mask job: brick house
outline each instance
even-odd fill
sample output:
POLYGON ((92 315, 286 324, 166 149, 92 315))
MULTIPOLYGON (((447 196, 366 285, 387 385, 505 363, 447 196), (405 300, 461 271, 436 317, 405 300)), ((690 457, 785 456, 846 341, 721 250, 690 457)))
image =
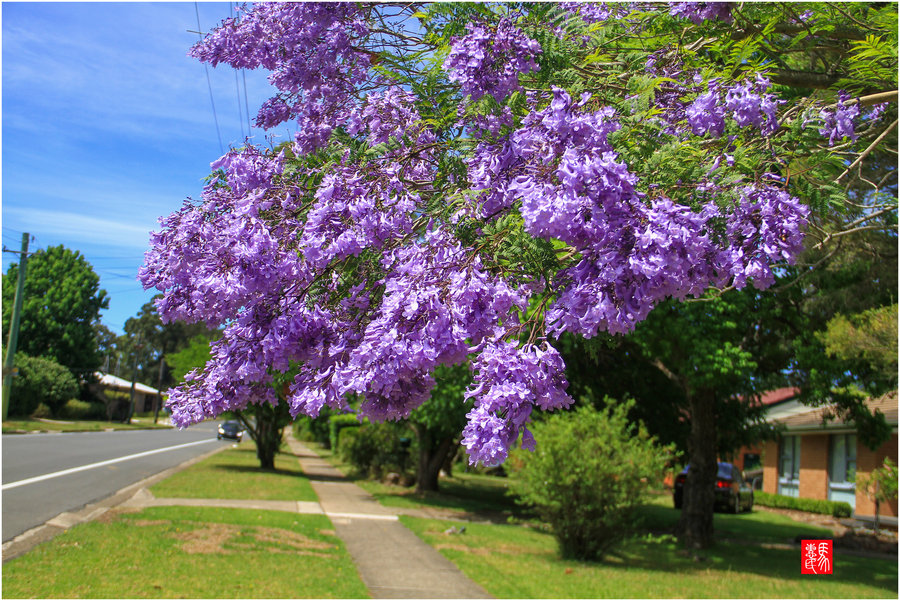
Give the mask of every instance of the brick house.
MULTIPOLYGON (((765 492, 790 496, 848 502, 854 509, 855 517, 865 518, 874 516, 874 503, 860 490, 856 489, 855 482, 861 476, 867 476, 888 457, 896 463, 898 459, 898 401, 897 390, 866 402, 871 411, 882 411, 892 430, 891 438, 874 451, 858 441, 854 424, 838 419, 824 422, 828 407, 801 409, 799 404, 770 412, 767 420, 784 428, 778 441, 765 442, 762 449, 762 488, 765 492)), ((881 507, 880 514, 896 524, 898 506, 896 500, 881 507)))

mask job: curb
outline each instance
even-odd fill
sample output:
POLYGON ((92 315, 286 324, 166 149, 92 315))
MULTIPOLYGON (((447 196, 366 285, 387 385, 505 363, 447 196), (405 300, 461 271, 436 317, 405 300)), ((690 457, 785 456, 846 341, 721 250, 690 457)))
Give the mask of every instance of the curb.
POLYGON ((75 525, 96 519, 111 509, 125 503, 144 489, 168 477, 173 474, 228 448, 227 446, 222 446, 125 487, 98 502, 88 504, 78 511, 61 513, 43 524, 29 530, 2 544, 2 563, 27 553, 40 543, 50 540, 75 525))

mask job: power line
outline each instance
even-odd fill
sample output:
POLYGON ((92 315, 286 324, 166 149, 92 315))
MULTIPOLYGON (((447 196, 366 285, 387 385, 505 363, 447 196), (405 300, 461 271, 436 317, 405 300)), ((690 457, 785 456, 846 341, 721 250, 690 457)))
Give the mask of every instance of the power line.
MULTIPOLYGON (((243 81, 244 103, 244 113, 247 119, 247 136, 250 137, 251 135, 251 125, 247 90, 246 75, 246 70, 241 69, 241 73, 243 81)), ((238 8, 238 16, 237 18, 240 22, 240 11, 238 8)), ((233 4, 237 7, 237 1, 233 4)))
MULTIPOLYGON (((239 112, 239 123, 241 130, 242 139, 249 137, 249 132, 244 136, 243 118, 240 95, 240 86, 238 78, 238 73, 237 69, 234 69, 235 87, 236 91, 238 114, 239 112)), ((233 18, 234 16, 233 4, 229 1, 229 16, 233 18)))
MULTIPOLYGON (((224 154, 224 149, 215 107, 208 66, 204 61, 204 68, 206 75, 211 104, 215 122, 216 130, 221 152, 224 154)), ((202 28, 200 22, 199 9, 198 2, 194 1, 198 27, 198 37, 202 43, 202 28)))

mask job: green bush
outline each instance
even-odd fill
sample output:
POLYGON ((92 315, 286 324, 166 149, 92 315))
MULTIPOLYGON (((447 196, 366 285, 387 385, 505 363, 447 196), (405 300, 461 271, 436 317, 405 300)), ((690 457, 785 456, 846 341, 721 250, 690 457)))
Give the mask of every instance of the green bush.
POLYGON ((53 417, 52 412, 48 406, 43 403, 39 403, 37 407, 30 416, 36 418, 44 419, 53 417))
POLYGON ((68 369, 49 359, 38 357, 31 357, 18 353, 15 358, 15 365, 18 369, 18 375, 12 379, 11 397, 8 414, 18 416, 31 416, 41 403, 45 404, 54 416, 69 399, 79 396, 79 383, 68 369))
POLYGON ((354 430, 345 429, 341 432, 340 455, 344 460, 351 464, 356 472, 363 476, 379 478, 390 472, 406 473, 410 463, 415 463, 409 461, 411 440, 408 426, 395 422, 376 423, 367 423, 354 430))
POLYGON ((82 401, 75 399, 71 399, 63 406, 59 412, 60 417, 67 419, 80 420, 102 420, 106 418, 105 407, 103 403, 89 402, 82 401))
POLYGON ((659 481, 673 448, 660 446, 641 424, 629 425, 626 415, 635 402, 629 401, 624 403, 612 403, 607 411, 600 412, 588 405, 576 411, 555 415, 542 422, 534 424, 534 435, 538 442, 534 452, 516 450, 510 466, 517 466, 518 475, 511 483, 521 502, 533 506, 540 517, 551 525, 563 557, 584 560, 600 559, 609 548, 632 532, 638 521, 637 509, 645 498, 651 483, 659 481))
POLYGON ((323 407, 319 414, 315 419, 308 416, 301 416, 296 419, 294 423, 294 430, 296 438, 300 440, 316 442, 322 444, 327 448, 330 448, 330 430, 329 421, 332 414, 328 407, 323 407))
POLYGON ((341 429, 351 427, 360 427, 361 424, 356 415, 352 414, 340 414, 329 417, 329 447, 335 452, 339 452, 338 441, 339 433, 341 429))
POLYGON ((793 497, 757 491, 754 494, 754 503, 761 506, 788 509, 827 515, 835 517, 852 517, 852 508, 849 503, 815 499, 793 497))

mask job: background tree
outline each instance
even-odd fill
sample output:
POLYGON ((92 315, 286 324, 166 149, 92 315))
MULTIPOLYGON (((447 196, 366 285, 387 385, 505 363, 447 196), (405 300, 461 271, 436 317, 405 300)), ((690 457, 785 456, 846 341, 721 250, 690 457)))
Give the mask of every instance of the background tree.
POLYGON ((41 403, 47 406, 53 415, 57 415, 66 402, 72 399, 77 399, 80 390, 79 383, 68 369, 52 360, 40 357, 29 357, 21 353, 17 353, 15 363, 19 371, 12 383, 12 391, 9 411, 10 415, 26 417, 31 415, 41 403))
MULTIPOLYGON (((61 245, 37 251, 28 260, 18 343, 18 350, 27 356, 48 358, 66 367, 78 379, 87 378, 101 365, 102 361, 94 328, 99 319, 100 310, 108 308, 108 297, 106 291, 99 288, 99 277, 80 252, 67 249, 61 245)), ((12 313, 18 264, 12 263, 3 279, 2 290, 4 331, 8 331, 12 313)))
POLYGON ((436 383, 429 399, 412 412, 408 420, 417 436, 418 459, 416 473, 416 491, 437 491, 439 487, 439 474, 458 449, 462 431, 466 423, 466 414, 472 408, 470 403, 464 402, 465 391, 471 380, 471 375, 465 365, 439 366, 435 372, 436 383))
MULTIPOLYGON (((257 455, 262 469, 274 469, 275 456, 279 451, 282 441, 283 429, 293 421, 284 402, 276 404, 252 404, 245 408, 235 408, 230 411, 242 424, 256 445, 257 455)), ((178 382, 190 381, 212 356, 210 346, 217 334, 213 332, 205 334, 197 334, 189 340, 187 345, 179 351, 165 355, 165 361, 172 366, 172 374, 178 382)), ((282 376, 280 383, 282 390, 286 385, 286 381, 282 376)))
POLYGON ((879 528, 879 517, 881 504, 896 499, 898 494, 898 480, 897 465, 889 458, 885 458, 883 465, 875 469, 866 477, 860 478, 859 487, 875 504, 874 529, 877 534, 879 528))

